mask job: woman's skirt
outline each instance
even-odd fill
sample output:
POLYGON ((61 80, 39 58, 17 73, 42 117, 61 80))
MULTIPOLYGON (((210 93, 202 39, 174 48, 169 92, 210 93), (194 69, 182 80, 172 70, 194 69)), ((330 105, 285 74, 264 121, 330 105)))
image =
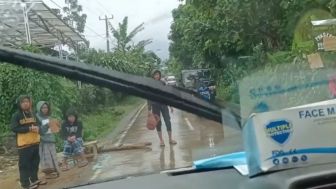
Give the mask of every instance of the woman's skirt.
POLYGON ((49 173, 58 172, 58 164, 56 151, 56 147, 54 143, 45 143, 41 142, 40 145, 39 149, 40 157, 40 166, 43 172, 47 174, 49 173))

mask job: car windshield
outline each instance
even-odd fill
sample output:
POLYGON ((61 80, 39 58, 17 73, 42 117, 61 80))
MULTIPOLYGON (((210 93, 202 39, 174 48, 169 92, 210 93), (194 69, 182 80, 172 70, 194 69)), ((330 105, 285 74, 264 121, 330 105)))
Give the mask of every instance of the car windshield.
POLYGON ((0 188, 35 187, 40 183, 40 188, 56 189, 75 186, 107 180, 119 179, 193 168, 193 161, 244 150, 241 130, 251 114, 283 109, 331 99, 336 97, 336 74, 335 70, 336 32, 335 10, 336 4, 334 0, 317 1, 263 0, 240 1, 218 0, 94 0, 0 0, 0 12, 3 18, 0 22, 0 48, 17 49, 35 54, 36 61, 27 60, 28 55, 12 56, 0 52, 0 141, 0 188), (221 120, 221 109, 229 111, 233 115, 235 123, 221 120), (49 62, 45 56, 56 58, 58 64, 49 62))

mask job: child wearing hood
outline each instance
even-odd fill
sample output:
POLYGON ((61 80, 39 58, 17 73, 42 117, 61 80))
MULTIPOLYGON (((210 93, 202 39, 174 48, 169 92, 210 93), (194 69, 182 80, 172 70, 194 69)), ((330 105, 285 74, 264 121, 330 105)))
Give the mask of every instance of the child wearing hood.
POLYGON ((20 179, 21 187, 28 189, 34 189, 38 187, 38 185, 46 184, 46 182, 38 179, 38 172, 40 159, 39 154, 39 145, 40 141, 39 128, 38 124, 32 110, 32 100, 30 96, 26 95, 21 95, 17 100, 18 105, 19 107, 18 111, 13 114, 11 121, 11 127, 12 131, 16 134, 16 140, 18 149, 19 159, 18 165, 19 167, 20 179))
POLYGON ((69 170, 68 163, 67 165, 67 160, 69 157, 74 155, 75 157, 78 161, 78 167, 83 167, 87 165, 88 163, 87 159, 85 158, 84 151, 82 136, 83 127, 82 122, 78 120, 78 116, 76 111, 73 109, 69 109, 66 113, 66 119, 63 123, 61 129, 61 135, 64 140, 64 151, 63 149, 64 158, 62 164, 62 171, 65 171, 69 170))
POLYGON ((55 146, 56 140, 55 135, 52 131, 50 127, 51 123, 50 117, 51 113, 51 108, 49 103, 45 101, 41 101, 37 103, 37 112, 36 114, 37 120, 40 126, 40 130, 41 142, 39 147, 40 161, 40 167, 41 167, 46 179, 52 179, 57 178, 59 177, 58 164, 56 152, 56 144, 55 146))

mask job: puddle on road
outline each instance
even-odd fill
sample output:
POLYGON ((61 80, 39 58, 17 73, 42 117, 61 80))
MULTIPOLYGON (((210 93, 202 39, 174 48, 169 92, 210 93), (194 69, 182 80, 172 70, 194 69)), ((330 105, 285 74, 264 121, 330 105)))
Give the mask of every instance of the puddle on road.
POLYGON ((94 181, 121 177, 129 175, 145 174, 158 173, 163 170, 174 169, 182 167, 187 167, 192 165, 191 160, 190 152, 186 153, 178 148, 178 146, 167 146, 163 148, 157 147, 153 147, 153 151, 133 150, 112 152, 104 154, 100 154, 96 162, 92 167, 93 175, 89 181, 94 181))
POLYGON ((124 142, 128 143, 147 142, 151 142, 152 151, 138 150, 134 150, 116 151, 100 154, 92 167, 93 174, 90 180, 95 181, 108 179, 128 177, 130 175, 141 175, 153 173, 158 173, 162 171, 187 167, 192 166, 194 160, 198 160, 204 158, 208 158, 226 153, 233 152, 237 145, 223 139, 228 134, 231 138, 231 133, 225 133, 221 124, 215 123, 203 118, 183 113, 177 109, 172 116, 172 123, 173 135, 178 144, 171 146, 167 143, 168 135, 165 128, 165 124, 162 124, 163 134, 166 144, 164 148, 159 147, 159 142, 156 132, 147 130, 144 124, 145 114, 140 116, 125 138, 124 142))
POLYGON ((240 134, 240 131, 237 131, 230 128, 226 128, 224 129, 222 125, 218 123, 196 116, 188 114, 188 118, 193 125, 195 129, 193 132, 198 134, 196 142, 195 139, 190 140, 188 145, 192 145, 191 150, 191 155, 193 161, 201 159, 208 158, 233 152, 242 150, 242 142, 240 134))

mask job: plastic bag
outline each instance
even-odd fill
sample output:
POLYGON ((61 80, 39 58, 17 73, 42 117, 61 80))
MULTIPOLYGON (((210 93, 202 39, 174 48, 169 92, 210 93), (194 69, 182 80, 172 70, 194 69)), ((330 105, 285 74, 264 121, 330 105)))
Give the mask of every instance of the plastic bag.
POLYGON ((158 124, 160 120, 160 117, 159 116, 152 113, 150 113, 148 114, 147 123, 147 128, 150 130, 154 130, 158 124))

